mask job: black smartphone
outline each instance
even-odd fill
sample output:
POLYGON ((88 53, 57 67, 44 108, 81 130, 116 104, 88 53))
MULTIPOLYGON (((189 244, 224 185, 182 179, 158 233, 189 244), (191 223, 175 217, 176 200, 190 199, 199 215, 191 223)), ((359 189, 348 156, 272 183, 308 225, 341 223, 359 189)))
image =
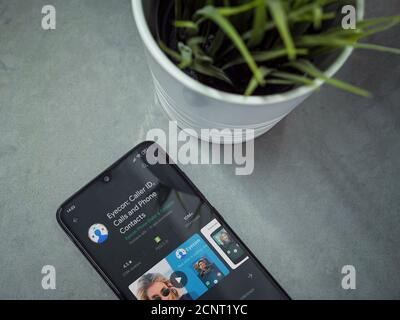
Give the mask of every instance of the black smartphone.
POLYGON ((120 299, 157 300, 190 300, 203 299, 214 300, 269 299, 280 300, 290 299, 287 294, 238 237, 217 211, 205 198, 184 173, 174 164, 149 163, 146 156, 150 149, 164 155, 169 163, 168 154, 153 142, 143 142, 128 153, 62 204, 57 213, 57 220, 68 235, 117 295, 120 299))

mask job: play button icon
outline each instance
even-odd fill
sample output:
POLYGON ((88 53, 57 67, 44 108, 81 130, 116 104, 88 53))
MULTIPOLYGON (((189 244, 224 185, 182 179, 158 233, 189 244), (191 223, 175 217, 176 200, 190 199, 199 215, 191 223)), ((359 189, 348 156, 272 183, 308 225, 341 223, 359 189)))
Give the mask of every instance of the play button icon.
POLYGON ((170 281, 174 287, 179 288, 180 288, 184 287, 187 283, 187 277, 184 273, 180 271, 175 271, 177 272, 173 272, 170 277, 170 281))

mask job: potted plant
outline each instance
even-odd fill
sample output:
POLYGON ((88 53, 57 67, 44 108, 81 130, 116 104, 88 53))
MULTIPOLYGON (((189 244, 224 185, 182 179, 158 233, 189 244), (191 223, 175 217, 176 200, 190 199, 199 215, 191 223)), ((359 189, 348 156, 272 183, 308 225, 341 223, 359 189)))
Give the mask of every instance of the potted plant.
MULTIPOLYGON (((325 82, 354 94, 369 96, 368 92, 333 77, 349 57, 353 49, 370 49, 399 54, 400 50, 359 42, 369 35, 386 30, 400 22, 400 16, 377 18, 363 20, 364 0, 158 0, 131 0, 136 23, 147 52, 148 62, 155 85, 156 97, 171 119, 176 120, 181 128, 190 128, 199 131, 203 128, 228 129, 253 129, 256 137, 268 131, 325 82), (356 10, 357 23, 355 29, 342 28, 342 9, 344 5, 352 5, 356 10)), ((235 136, 227 135, 222 142, 229 143, 243 142, 245 136, 241 133, 235 136)))

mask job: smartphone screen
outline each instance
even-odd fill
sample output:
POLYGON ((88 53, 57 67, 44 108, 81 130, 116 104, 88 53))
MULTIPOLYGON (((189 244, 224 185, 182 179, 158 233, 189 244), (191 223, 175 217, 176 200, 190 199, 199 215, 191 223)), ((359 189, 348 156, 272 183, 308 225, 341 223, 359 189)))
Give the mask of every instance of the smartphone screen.
POLYGON ((248 258, 246 253, 240 245, 239 241, 235 239, 233 235, 228 232, 223 226, 219 225, 219 226, 211 235, 212 241, 222 250, 221 255, 226 257, 225 259, 229 261, 232 268, 236 268, 240 263, 245 261, 248 258))
MULTIPOLYGON (((200 192, 175 164, 149 164, 146 159, 146 152, 153 142, 144 142, 135 148, 65 202, 58 211, 57 216, 59 223, 79 248, 119 297, 125 299, 152 300, 186 300, 207 299, 211 300, 278 299, 289 299, 284 291, 237 236, 221 216, 208 202, 200 192)), ((163 152, 158 146, 158 152, 163 152)))

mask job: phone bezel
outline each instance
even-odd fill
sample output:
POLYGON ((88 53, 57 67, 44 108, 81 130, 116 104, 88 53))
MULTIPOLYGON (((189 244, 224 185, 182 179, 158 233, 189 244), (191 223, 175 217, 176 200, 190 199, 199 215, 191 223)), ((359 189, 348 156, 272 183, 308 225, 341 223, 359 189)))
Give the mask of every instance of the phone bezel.
MULTIPOLYGON (((99 274, 119 299, 124 300, 128 299, 113 282, 111 278, 106 273, 95 261, 81 243, 68 228, 64 223, 61 216, 64 211, 65 205, 71 202, 74 198, 87 189, 96 181, 97 181, 110 172, 123 161, 133 153, 137 152, 137 150, 142 149, 146 146, 150 146, 157 142, 151 141, 144 141, 137 145, 110 166, 81 188, 61 204, 56 213, 57 222, 68 236, 99 274)), ((275 287, 282 292, 285 297, 289 300, 291 299, 287 293, 252 252, 225 220, 219 212, 209 202, 201 192, 184 172, 174 163, 167 163, 174 167, 177 172, 189 185, 193 190, 213 211, 217 219, 219 219, 229 230, 243 246, 243 247, 249 254, 249 255, 268 279, 270 279, 275 287)), ((166 151, 167 159, 170 159, 166 151)))

